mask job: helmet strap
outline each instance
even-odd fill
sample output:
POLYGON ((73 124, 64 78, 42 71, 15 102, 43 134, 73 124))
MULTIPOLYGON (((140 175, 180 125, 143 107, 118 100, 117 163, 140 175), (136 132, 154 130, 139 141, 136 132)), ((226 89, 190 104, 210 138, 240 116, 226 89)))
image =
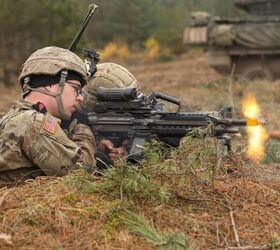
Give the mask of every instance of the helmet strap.
POLYGON ((58 85, 59 85, 58 91, 54 96, 56 100, 58 109, 59 116, 62 120, 66 120, 68 119, 64 111, 63 103, 62 100, 61 95, 65 86, 66 78, 68 74, 68 71, 66 70, 62 70, 61 73, 60 80, 58 85))
POLYGON ((56 93, 52 93, 47 91, 36 88, 33 88, 28 85, 29 84, 24 84, 23 89, 23 96, 25 96, 31 91, 37 92, 54 97, 56 100, 58 110, 58 114, 59 116, 62 120, 66 120, 69 119, 66 115, 64 111, 63 103, 62 100, 61 95, 65 86, 66 79, 68 74, 68 71, 66 70, 62 70, 61 73, 60 79, 58 85, 58 90, 56 93))

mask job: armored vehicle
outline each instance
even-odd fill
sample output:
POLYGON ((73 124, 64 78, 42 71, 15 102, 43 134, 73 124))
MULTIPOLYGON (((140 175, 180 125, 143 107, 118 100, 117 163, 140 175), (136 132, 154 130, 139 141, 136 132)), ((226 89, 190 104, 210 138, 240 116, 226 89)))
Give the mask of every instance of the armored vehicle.
POLYGON ((280 77, 280 0, 236 0, 234 5, 246 12, 244 17, 225 18, 217 17, 212 17, 208 12, 196 12, 192 13, 192 19, 190 24, 185 28, 183 39, 184 43, 189 46, 198 46, 204 48, 207 52, 207 58, 211 66, 217 71, 222 74, 232 74, 240 79, 252 80, 257 79, 262 79, 273 80, 280 77))

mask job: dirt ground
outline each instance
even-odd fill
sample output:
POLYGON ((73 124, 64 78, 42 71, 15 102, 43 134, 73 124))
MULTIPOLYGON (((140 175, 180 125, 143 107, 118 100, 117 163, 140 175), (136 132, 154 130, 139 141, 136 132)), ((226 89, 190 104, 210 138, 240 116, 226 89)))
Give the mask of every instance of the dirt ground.
MULTIPOLYGON (((203 182, 196 188, 181 190, 176 193, 177 197, 165 204, 156 204, 142 200, 133 201, 134 209, 154 224, 157 229, 164 232, 184 232, 189 242, 195 242, 197 249, 279 249, 280 231, 280 165, 275 163, 266 165, 250 162, 249 167, 244 166, 248 161, 237 157, 227 164, 226 173, 219 175, 216 180, 214 185, 207 185, 203 182)), ((159 245, 154 245, 121 226, 112 213, 113 208, 119 207, 120 199, 108 198, 105 193, 101 195, 96 195, 80 192, 65 185, 66 180, 62 178, 50 178, 42 177, 21 187, 17 187, 10 189, 0 189, 0 249, 144 249, 159 249, 159 245)), ((280 110, 280 82, 253 82, 241 83, 220 75, 210 68, 203 55, 194 53, 181 56, 169 62, 155 63, 149 63, 142 65, 126 65, 138 80, 143 91, 147 93, 154 91, 161 91, 182 100, 182 111, 211 110, 216 110, 229 105, 234 107, 238 116, 241 111, 241 101, 247 93, 254 94, 262 110, 262 114, 268 123, 268 131, 280 128, 279 114, 280 110)), ((14 98, 20 95, 19 87, 7 89, 1 87, 0 113, 6 111, 14 98)), ((178 155, 175 161, 184 161, 178 155)), ((170 109, 176 108, 171 105, 170 109)))

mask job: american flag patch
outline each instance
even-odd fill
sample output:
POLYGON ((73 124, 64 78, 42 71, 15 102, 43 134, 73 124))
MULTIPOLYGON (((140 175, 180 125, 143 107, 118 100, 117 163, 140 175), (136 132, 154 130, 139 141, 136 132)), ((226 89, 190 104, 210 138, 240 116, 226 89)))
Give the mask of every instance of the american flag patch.
POLYGON ((54 134, 56 130, 59 123, 58 119, 57 119, 54 117, 48 114, 46 114, 46 115, 43 122, 43 129, 49 133, 54 134))

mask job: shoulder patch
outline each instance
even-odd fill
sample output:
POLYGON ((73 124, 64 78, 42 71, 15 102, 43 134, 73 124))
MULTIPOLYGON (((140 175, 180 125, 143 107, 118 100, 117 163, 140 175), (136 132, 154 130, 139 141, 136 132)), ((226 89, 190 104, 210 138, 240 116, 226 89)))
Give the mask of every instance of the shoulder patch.
POLYGON ((42 126, 44 130, 45 131, 51 134, 54 134, 56 132, 57 128, 58 127, 60 123, 59 124, 59 120, 52 116, 48 114, 46 114, 43 121, 43 126, 42 126))

